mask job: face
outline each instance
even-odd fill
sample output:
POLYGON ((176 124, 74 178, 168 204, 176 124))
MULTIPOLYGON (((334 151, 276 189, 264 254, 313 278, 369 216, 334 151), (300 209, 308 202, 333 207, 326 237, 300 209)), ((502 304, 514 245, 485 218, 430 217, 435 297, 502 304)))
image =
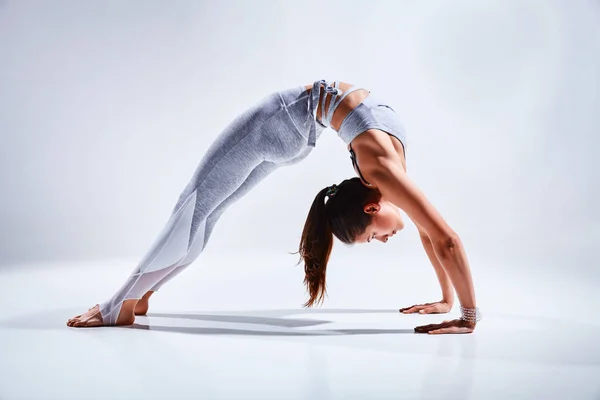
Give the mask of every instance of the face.
POLYGON ((364 206, 364 210, 366 213, 372 215, 372 222, 361 235, 356 238, 356 243, 368 243, 373 240, 377 240, 384 243, 388 241, 388 239, 404 228, 404 224, 400 214, 400 210, 393 204, 382 199, 377 203, 370 203, 364 206))

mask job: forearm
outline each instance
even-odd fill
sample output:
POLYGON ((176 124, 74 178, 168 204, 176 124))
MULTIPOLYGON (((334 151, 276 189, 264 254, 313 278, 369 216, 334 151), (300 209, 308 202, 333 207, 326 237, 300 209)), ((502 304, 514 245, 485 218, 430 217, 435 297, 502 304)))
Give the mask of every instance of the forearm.
POLYGON ((452 282, 455 289, 461 305, 467 308, 475 308, 476 304, 475 293, 471 274, 463 244, 459 237, 455 236, 453 239, 442 242, 433 243, 434 254, 439 261, 452 282))
POLYGON ((467 308, 476 308, 476 302, 472 279, 466 255, 461 241, 458 236, 445 221, 440 214, 419 189, 402 170, 393 156, 371 156, 372 165, 367 163, 366 172, 366 178, 374 181, 383 197, 400 208, 425 231, 431 240, 435 255, 452 282, 461 305, 467 308))
POLYGON ((425 235, 420 235, 421 240, 426 253, 430 261, 433 266, 439 282, 441 288, 442 294, 442 299, 452 307, 454 300, 454 290, 450 279, 436 255, 434 249, 433 245, 429 237, 425 235))

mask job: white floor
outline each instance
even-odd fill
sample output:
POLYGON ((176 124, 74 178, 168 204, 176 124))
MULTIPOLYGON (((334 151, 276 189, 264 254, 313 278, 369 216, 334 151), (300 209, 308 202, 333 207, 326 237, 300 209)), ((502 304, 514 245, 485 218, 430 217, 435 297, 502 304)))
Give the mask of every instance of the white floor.
POLYGON ((29 399, 279 399, 600 399, 600 329, 596 283, 552 275, 541 281, 522 273, 517 277, 485 274, 482 266, 476 277, 478 301, 485 315, 474 334, 435 336, 413 334, 413 327, 457 316, 456 306, 450 316, 400 315, 396 309, 414 303, 437 300, 437 285, 431 269, 390 266, 348 266, 340 260, 332 261, 329 274, 329 297, 321 308, 306 310, 301 307, 304 297, 301 266, 294 267, 294 257, 268 258, 233 256, 226 259, 201 259, 153 297, 149 317, 139 317, 134 327, 81 329, 66 327, 66 320, 107 297, 133 268, 133 262, 112 261, 73 265, 38 265, 0 270, 0 400, 29 399))

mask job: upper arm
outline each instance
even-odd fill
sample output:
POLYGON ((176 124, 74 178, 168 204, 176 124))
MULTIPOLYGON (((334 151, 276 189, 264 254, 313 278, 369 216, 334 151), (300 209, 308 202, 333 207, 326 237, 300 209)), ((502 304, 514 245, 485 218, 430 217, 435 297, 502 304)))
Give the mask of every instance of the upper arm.
POLYGON ((429 239, 429 236, 423 227, 422 227, 417 223, 415 221, 411 219, 413 223, 414 223, 418 230, 420 237, 429 239))
POLYGON ((399 159, 391 144, 383 140, 376 140, 365 146, 354 149, 361 164, 360 167, 366 179, 379 189, 385 199, 391 202, 403 210, 420 229, 425 231, 432 241, 443 240, 456 235, 425 195, 403 170, 399 159))
POLYGON ((381 168, 373 172, 371 179, 385 198, 403 210, 432 240, 439 239, 443 240, 454 235, 454 233, 438 211, 423 193, 401 168, 388 162, 383 164, 381 168))

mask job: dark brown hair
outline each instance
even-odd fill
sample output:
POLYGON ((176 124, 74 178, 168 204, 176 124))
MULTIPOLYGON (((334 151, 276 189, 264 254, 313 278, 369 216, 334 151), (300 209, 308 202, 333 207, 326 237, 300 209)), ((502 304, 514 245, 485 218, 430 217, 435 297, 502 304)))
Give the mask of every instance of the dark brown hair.
POLYGON ((310 307, 317 303, 322 303, 326 292, 326 268, 332 248, 334 235, 342 242, 346 244, 353 244, 357 236, 363 233, 371 222, 372 216, 364 212, 364 206, 370 202, 378 202, 382 196, 376 188, 369 188, 362 184, 359 178, 351 178, 343 181, 338 185, 336 193, 327 197, 328 187, 322 189, 316 196, 309 211, 303 230, 298 252, 305 265, 305 274, 304 283, 307 287, 310 298, 303 306, 310 307))

